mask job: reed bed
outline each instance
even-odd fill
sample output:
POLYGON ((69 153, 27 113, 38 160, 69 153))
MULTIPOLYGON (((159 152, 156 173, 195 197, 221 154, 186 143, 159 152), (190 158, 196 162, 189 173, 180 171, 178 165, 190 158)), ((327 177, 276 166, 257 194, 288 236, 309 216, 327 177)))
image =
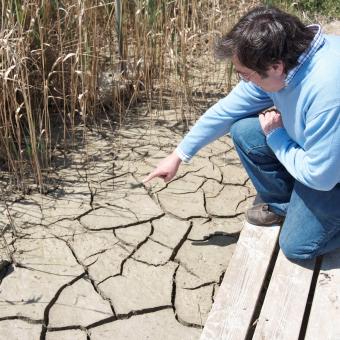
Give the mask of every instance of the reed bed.
POLYGON ((54 165, 53 158, 56 150, 66 150, 86 141, 87 128, 100 125, 103 117, 107 120, 114 121, 117 128, 123 125, 125 117, 142 101, 153 120, 152 113, 168 109, 176 110, 179 119, 185 122, 201 111, 195 106, 207 101, 209 93, 226 93, 232 85, 232 67, 226 63, 220 64, 215 62, 212 54, 214 41, 250 7, 262 1, 254 0, 130 0, 1 0, 0 61, 0 169, 2 177, 6 174, 12 186, 24 191, 33 183, 42 191, 46 190, 46 184, 54 165), (74 138, 80 132, 81 140, 74 138))

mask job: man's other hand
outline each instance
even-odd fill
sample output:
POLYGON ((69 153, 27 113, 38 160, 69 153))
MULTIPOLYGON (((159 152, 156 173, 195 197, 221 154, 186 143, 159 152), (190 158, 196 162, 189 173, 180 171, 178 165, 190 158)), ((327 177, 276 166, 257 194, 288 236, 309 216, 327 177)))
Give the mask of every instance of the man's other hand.
POLYGON ((270 109, 263 112, 259 115, 259 120, 263 131, 265 135, 268 135, 273 130, 278 128, 283 127, 283 124, 280 112, 275 109, 270 109))

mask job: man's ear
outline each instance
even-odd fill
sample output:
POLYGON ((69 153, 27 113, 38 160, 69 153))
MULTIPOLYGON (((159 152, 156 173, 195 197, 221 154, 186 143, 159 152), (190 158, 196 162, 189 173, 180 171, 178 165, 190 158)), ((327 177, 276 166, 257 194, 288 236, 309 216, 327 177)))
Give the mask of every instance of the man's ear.
POLYGON ((285 66, 282 60, 279 61, 271 65, 272 69, 277 76, 280 76, 285 73, 285 66))

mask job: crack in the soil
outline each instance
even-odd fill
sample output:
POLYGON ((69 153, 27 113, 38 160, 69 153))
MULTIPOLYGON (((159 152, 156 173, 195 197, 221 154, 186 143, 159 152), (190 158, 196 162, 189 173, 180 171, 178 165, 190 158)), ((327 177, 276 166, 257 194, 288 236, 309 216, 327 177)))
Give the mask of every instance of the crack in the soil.
POLYGON ((97 188, 93 188, 92 189, 91 184, 92 183, 88 182, 87 183, 90 193, 90 200, 89 204, 92 209, 94 209, 93 202, 94 204, 94 199, 97 192, 97 188))
POLYGON ((216 284, 214 284, 213 287, 211 295, 211 299, 212 305, 214 304, 215 300, 214 299, 216 288, 216 284))
MULTIPOLYGON (((92 208, 83 213, 71 219, 72 220, 78 220, 80 223, 80 219, 85 216, 89 214, 94 211, 98 210, 99 209, 104 207, 101 206, 97 206, 99 207, 90 207, 92 208)), ((59 221, 60 220, 56 221, 59 222, 59 221)))
POLYGON ((14 316, 10 316, 0 317, 0 322, 8 320, 20 320, 26 322, 30 324, 43 324, 44 320, 42 319, 33 319, 25 316, 17 315, 12 315, 14 316))
POLYGON ((193 176, 198 178, 203 179, 214 181, 220 184, 221 184, 223 183, 219 180, 215 178, 204 175, 195 175, 197 174, 193 175, 193 176))
MULTIPOLYGON (((159 202, 160 209, 161 208, 164 212, 164 213, 162 217, 165 215, 171 216, 172 217, 181 221, 190 221, 191 219, 200 218, 207 218, 210 216, 194 215, 186 217, 181 217, 169 211, 165 208, 161 202, 159 202)), ((204 199, 204 193, 202 190, 203 197, 204 199)))
MULTIPOLYGON (((199 177, 202 178, 203 179, 201 183, 195 190, 191 191, 181 192, 177 192, 176 195, 180 195, 191 194, 197 193, 203 186, 207 181, 207 179, 203 177, 199 177)), ((201 191, 204 192, 204 190, 201 191)), ((200 176, 196 176, 198 177, 200 176)))
MULTIPOLYGON (((165 305, 161 306, 151 307, 141 309, 139 310, 133 310, 127 313, 121 314, 117 314, 116 319, 117 320, 124 320, 129 319, 134 316, 143 315, 157 312, 163 310, 167 309, 171 309, 173 307, 170 305, 165 305)), ((105 318, 104 320, 99 321, 89 325, 85 328, 89 329, 102 325, 108 322, 105 322, 105 318)))
POLYGON ((220 275, 218 282, 216 282, 213 286, 212 294, 211 295, 211 299, 213 305, 215 301, 214 299, 216 288, 216 287, 220 287, 221 284, 225 275, 226 271, 223 271, 220 275))
POLYGON ((133 260, 133 256, 136 252, 139 249, 148 241, 150 237, 154 232, 154 228, 152 223, 150 223, 151 227, 149 235, 146 236, 141 242, 137 244, 130 254, 125 258, 122 261, 120 267, 119 273, 110 276, 104 279, 98 283, 98 285, 102 284, 102 283, 111 278, 112 278, 124 275, 123 274, 124 268, 124 266, 128 259, 132 258, 133 260))
POLYGON ((153 194, 156 194, 166 189, 172 183, 179 180, 180 179, 182 179, 186 176, 193 173, 196 173, 202 170, 204 168, 202 167, 196 170, 192 170, 188 171, 183 174, 178 176, 174 179, 168 182, 166 182, 165 186, 157 191, 153 192, 153 194))
POLYGON ((177 321, 177 315, 175 303, 176 299, 176 290, 177 284, 176 282, 177 272, 180 267, 180 265, 178 262, 178 266, 175 268, 172 279, 172 287, 171 298, 171 302, 172 308, 176 319, 177 321))
MULTIPOLYGON (((141 220, 125 224, 119 225, 114 227, 98 228, 91 228, 85 225, 79 220, 79 222, 86 230, 93 231, 98 231, 113 230, 127 228, 129 227, 147 223, 147 222, 151 222, 155 220, 157 220, 165 216, 165 213, 160 213, 159 215, 143 220, 141 220)), ((100 208, 95 208, 97 209, 102 208, 104 207, 98 207, 100 208)))
POLYGON ((77 263, 82 266, 84 271, 94 290, 103 300, 109 303, 112 312, 115 317, 116 314, 115 309, 111 300, 99 289, 98 284, 95 283, 95 281, 89 273, 88 268, 89 267, 94 264, 97 260, 97 259, 92 263, 88 265, 86 265, 79 260, 74 249, 68 241, 63 240, 66 244, 70 250, 77 263))
POLYGON ((176 321, 180 323, 181 325, 192 328, 199 328, 199 329, 203 328, 202 325, 199 325, 194 323, 190 323, 181 318, 178 314, 176 308, 176 292, 177 286, 176 282, 177 272, 180 266, 181 265, 178 265, 174 272, 172 280, 173 284, 172 288, 171 301, 172 307, 176 321))
MULTIPOLYGON (((120 243, 122 241, 120 240, 118 241, 112 245, 112 247, 100 250, 95 253, 92 254, 85 257, 84 260, 86 260, 90 259, 90 258, 95 256, 100 255, 110 250, 114 249, 114 246, 120 243)), ((87 265, 87 267, 89 267, 97 261, 97 258, 91 265, 87 265)), ((130 244, 125 244, 128 245, 130 244)))
MULTIPOLYGON (((214 198, 218 197, 221 193, 223 191, 224 187, 222 184, 221 187, 215 195, 213 195, 207 191, 203 189, 205 200, 208 199, 214 198), (209 194, 209 197, 206 196, 209 194)), ((217 182, 220 184, 222 183, 217 182)))
POLYGON ((207 199, 205 191, 203 189, 203 204, 204 210, 209 219, 211 219, 211 217, 208 211, 207 206, 207 199))
POLYGON ((44 311, 44 319, 40 336, 40 340, 45 340, 46 338, 47 329, 49 322, 49 314, 51 309, 56 302, 63 291, 66 288, 72 285, 79 280, 85 277, 86 273, 84 272, 69 282, 61 286, 58 290, 55 295, 51 300, 46 307, 44 311))
POLYGON ((236 212, 237 210, 242 203, 245 202, 250 198, 252 197, 250 196, 246 196, 246 197, 238 202, 236 207, 235 210, 236 212))
POLYGON ((80 219, 84 216, 85 216, 98 209, 102 208, 104 207, 100 206, 98 207, 90 208, 90 209, 83 213, 77 216, 73 217, 66 217, 62 218, 50 223, 50 224, 47 225, 39 224, 43 227, 49 227, 54 225, 60 222, 67 221, 73 221, 78 220, 81 224, 80 219))
POLYGON ((183 263, 178 259, 174 259, 173 262, 178 264, 184 269, 185 269, 186 272, 195 277, 199 279, 201 279, 197 274, 192 271, 183 263))
POLYGON ((190 223, 187 229, 187 230, 180 241, 178 243, 173 249, 173 251, 170 257, 169 256, 169 261, 173 261, 176 257, 178 252, 184 243, 187 239, 187 238, 193 227, 193 223, 191 220, 190 223))
POLYGON ((174 248, 169 246, 170 245, 167 245, 159 241, 154 239, 155 238, 150 237, 150 241, 151 240, 156 243, 171 250, 175 249, 174 248))
MULTIPOLYGON (((129 208, 125 207, 110 203, 106 203, 107 206, 109 207, 118 208, 118 210, 127 211, 131 213, 135 218, 137 220, 139 220, 138 216, 134 211, 129 208)), ((111 210, 113 210, 112 208, 111 210)))
POLYGON ((188 322, 181 318, 180 318, 178 314, 176 314, 176 316, 175 316, 177 321, 184 326, 192 328, 203 329, 203 325, 199 324, 193 323, 188 322))
MULTIPOLYGON (((249 178, 245 179, 243 183, 228 182, 220 181, 219 181, 214 178, 204 177, 205 178, 208 180, 210 180, 216 182, 221 185, 221 187, 216 195, 207 197, 210 198, 214 198, 218 196, 225 188, 225 186, 243 187, 247 189, 248 189, 248 193, 249 191, 249 187, 247 187, 247 184, 249 180, 249 178)), ((206 194, 209 194, 209 192, 206 192, 206 194)), ((196 176, 199 177, 201 176, 196 176)))
POLYGON ((227 271, 223 271, 220 276, 218 281, 218 285, 220 286, 222 282, 225 275, 225 272, 227 271))
POLYGON ((131 173, 132 176, 137 183, 142 185, 142 186, 145 190, 150 198, 157 206, 161 208, 160 203, 158 199, 157 194, 156 196, 154 192, 153 194, 151 187, 149 187, 144 183, 139 181, 136 177, 134 173, 131 173))
POLYGON ((167 265, 167 264, 169 261, 167 260, 164 262, 156 264, 154 263, 150 263, 146 261, 132 257, 130 258, 135 261, 149 266, 156 267, 161 267, 167 265))
POLYGON ((79 330, 87 332, 91 329, 110 323, 120 320, 126 320, 131 318, 135 316, 149 314, 168 309, 172 309, 172 305, 162 305, 164 306, 159 306, 146 308, 138 310, 133 310, 127 313, 122 314, 118 314, 114 316, 111 316, 95 322, 86 326, 78 325, 73 325, 58 327, 48 327, 47 330, 49 332, 54 332, 70 330, 79 330))
POLYGON ((217 283, 216 281, 211 281, 204 283, 200 285, 193 287, 183 287, 183 289, 188 290, 195 290, 208 286, 213 285, 217 283))
POLYGON ((224 186, 228 186, 241 187, 249 188, 246 185, 248 181, 248 179, 245 180, 241 183, 229 182, 225 182, 223 180, 221 184, 224 186))
POLYGON ((36 268, 30 267, 21 263, 16 263, 15 266, 19 268, 25 269, 31 271, 43 273, 45 274, 52 275, 60 277, 73 277, 76 275, 68 274, 60 274, 47 271, 38 269, 36 268))

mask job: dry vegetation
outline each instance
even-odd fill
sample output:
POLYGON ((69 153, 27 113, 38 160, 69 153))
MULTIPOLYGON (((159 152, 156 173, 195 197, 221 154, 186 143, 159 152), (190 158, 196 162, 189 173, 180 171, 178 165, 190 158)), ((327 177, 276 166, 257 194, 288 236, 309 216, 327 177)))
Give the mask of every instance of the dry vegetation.
POLYGON ((216 37, 227 30, 243 12, 261 1, 209 0, 136 0, 132 1, 114 0, 1 0, 0 61, 0 169, 2 176, 6 175, 12 186, 24 190, 33 181, 42 192, 52 167, 55 150, 67 150, 83 141, 88 127, 100 125, 104 120, 117 127, 124 123, 124 118, 138 103, 143 102, 149 113, 170 108, 177 110, 179 119, 185 121, 200 110, 195 109, 196 102, 205 102, 208 92, 224 93, 230 89, 232 69, 228 64, 216 64, 213 59, 213 44, 216 37), (75 131, 82 136, 81 141, 75 138, 75 131))
MULTIPOLYGON (((180 111, 182 120, 191 112, 195 95, 203 98, 212 80, 199 71, 212 61, 211 49, 214 38, 229 26, 251 2, 182 0, 171 1, 149 0, 121 1, 95 0, 78 1, 70 0, 1 0, 0 62, 0 162, 1 170, 10 173, 11 184, 24 190, 31 178, 42 191, 52 163, 55 148, 68 149, 74 142, 74 133, 80 126, 84 134, 87 126, 95 124, 105 114, 107 118, 122 124, 125 116, 137 101, 143 100, 151 112, 152 108, 163 109, 166 98, 175 98, 171 105, 180 111)), ((220 85, 226 84, 228 80, 222 68, 220 85)))

